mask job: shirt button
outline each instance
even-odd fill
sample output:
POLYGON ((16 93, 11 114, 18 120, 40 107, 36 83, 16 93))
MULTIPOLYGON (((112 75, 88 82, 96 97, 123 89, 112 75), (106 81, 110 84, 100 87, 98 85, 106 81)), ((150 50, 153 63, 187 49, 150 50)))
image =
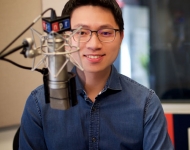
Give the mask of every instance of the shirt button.
POLYGON ((93 107, 92 110, 93 111, 95 111, 97 109, 93 107))
POLYGON ((92 139, 92 142, 96 142, 96 138, 94 136, 92 139))

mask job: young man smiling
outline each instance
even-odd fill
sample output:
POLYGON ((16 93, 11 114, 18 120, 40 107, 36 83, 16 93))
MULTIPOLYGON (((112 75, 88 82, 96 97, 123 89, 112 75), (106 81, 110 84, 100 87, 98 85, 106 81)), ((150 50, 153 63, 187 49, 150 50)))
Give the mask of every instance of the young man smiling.
MULTIPOLYGON (((115 21, 114 17, 109 9, 104 9, 97 6, 88 5, 86 6, 82 6, 77 8, 73 11, 71 21, 71 25, 73 29, 77 29, 80 25, 83 27, 81 35, 82 34, 89 34, 87 38, 84 42, 80 42, 80 56, 84 71, 77 69, 77 73, 79 76, 84 86, 85 91, 92 102, 94 102, 95 98, 98 94, 103 89, 110 74, 111 70, 111 66, 118 54, 119 50, 123 37, 123 29, 120 30, 119 27, 115 21), (106 37, 102 38, 103 34, 110 34, 110 29, 112 33, 113 31, 110 41, 106 41, 109 35, 103 35, 106 37), (98 32, 91 32, 96 31, 98 32)), ((83 41, 83 35, 80 37, 83 41)))
POLYGON ((73 31, 82 26, 80 34, 80 41, 78 41, 78 33, 72 38, 73 42, 80 42, 80 57, 84 72, 74 66, 73 71, 76 75, 77 97, 78 101, 77 105, 65 111, 53 109, 47 104, 45 104, 44 91, 43 86, 39 87, 32 92, 27 101, 22 117, 20 133, 20 149, 25 150, 35 149, 45 150, 43 149, 56 150, 64 149, 69 150, 96 150, 100 149, 105 150, 117 150, 121 149, 140 150, 172 150, 173 146, 167 132, 167 125, 163 110, 159 99, 153 91, 137 83, 129 78, 118 73, 114 66, 112 65, 118 54, 123 37, 123 24, 122 13, 116 1, 114 0, 69 0, 63 10, 63 15, 71 15, 71 26, 73 31))

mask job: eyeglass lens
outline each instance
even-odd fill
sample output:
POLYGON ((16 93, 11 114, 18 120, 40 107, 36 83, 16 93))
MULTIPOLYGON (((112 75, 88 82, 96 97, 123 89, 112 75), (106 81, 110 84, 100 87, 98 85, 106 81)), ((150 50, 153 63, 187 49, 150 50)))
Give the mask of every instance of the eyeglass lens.
POLYGON ((96 33, 100 41, 105 42, 110 42, 114 40, 115 36, 115 30, 113 29, 102 29, 97 31, 93 31, 86 29, 82 29, 74 35, 74 40, 78 42, 78 41, 81 42, 85 42, 89 41, 91 37, 93 32, 97 32, 96 33))

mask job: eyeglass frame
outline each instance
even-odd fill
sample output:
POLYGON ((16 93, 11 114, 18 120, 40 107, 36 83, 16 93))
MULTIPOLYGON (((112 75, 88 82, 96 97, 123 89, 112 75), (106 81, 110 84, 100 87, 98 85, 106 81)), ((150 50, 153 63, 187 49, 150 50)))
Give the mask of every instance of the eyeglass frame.
MULTIPOLYGON (((113 42, 114 41, 116 36, 116 32, 119 31, 120 33, 120 29, 108 28, 105 28, 97 30, 83 29, 86 30, 90 31, 90 37, 89 35, 90 38, 86 41, 82 41, 84 42, 79 41, 80 43, 84 43, 90 41, 91 37, 92 37, 92 33, 95 32, 100 42, 107 43, 105 42, 109 43, 107 42, 113 42), (98 32, 101 30, 105 30, 103 29, 110 29, 114 30, 114 36, 113 40, 109 41, 102 41, 100 40, 98 32)), ((78 29, 72 29, 71 32, 72 32, 78 29)), ((79 42, 77 41, 76 40, 74 37, 75 36, 73 36, 74 41, 79 42)), ((80 31, 80 30, 79 29, 79 31, 80 31)))

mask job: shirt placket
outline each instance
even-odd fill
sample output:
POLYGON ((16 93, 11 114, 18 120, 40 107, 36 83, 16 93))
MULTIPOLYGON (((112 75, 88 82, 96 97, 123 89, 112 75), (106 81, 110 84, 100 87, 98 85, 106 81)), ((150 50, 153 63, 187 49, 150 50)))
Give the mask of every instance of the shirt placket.
POLYGON ((97 102, 93 103, 92 107, 91 108, 90 117, 90 121, 89 136, 89 150, 98 150, 99 140, 99 103, 95 103, 97 102))

